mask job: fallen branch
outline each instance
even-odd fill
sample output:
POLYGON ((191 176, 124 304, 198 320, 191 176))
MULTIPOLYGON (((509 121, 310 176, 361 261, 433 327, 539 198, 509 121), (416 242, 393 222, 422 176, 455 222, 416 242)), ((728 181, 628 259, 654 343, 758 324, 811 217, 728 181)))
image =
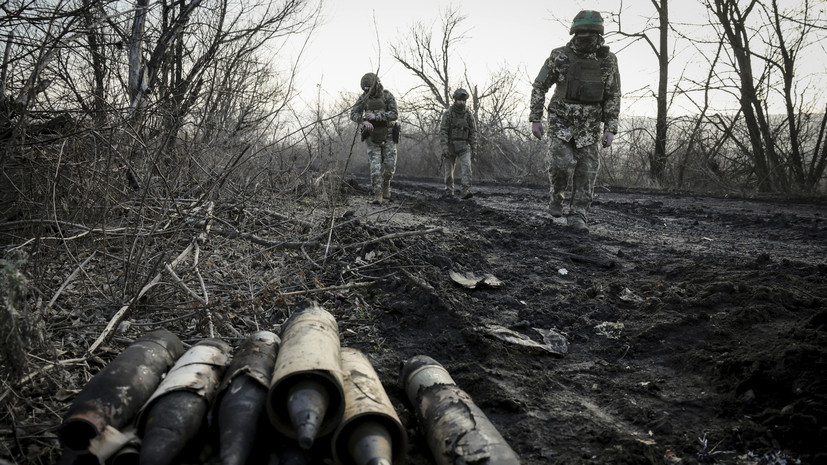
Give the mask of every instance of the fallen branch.
POLYGON ((356 288, 361 287, 367 287, 375 283, 375 281, 368 282, 364 282, 352 283, 344 285, 339 286, 335 286, 297 291, 279 293, 280 296, 291 296, 309 294, 321 292, 334 291, 356 288))
POLYGON ((71 273, 60 287, 56 292, 52 298, 44 308, 44 312, 48 311, 65 289, 74 279, 77 275, 80 270, 94 257, 97 251, 93 251, 92 254, 71 273))
POLYGON ((359 248, 383 241, 406 237, 425 235, 438 232, 442 232, 444 228, 431 228, 431 229, 416 231, 409 231, 390 234, 366 241, 341 247, 342 249, 349 248, 359 248))
MULTIPOLYGON (((52 363, 51 362, 46 365, 41 367, 25 376, 15 383, 14 387, 20 386, 45 373, 58 366, 65 366, 77 364, 81 364, 86 362, 86 358, 74 358, 72 359, 67 359, 52 363)), ((8 387, 0 396, 0 405, 3 401, 13 390, 13 387, 8 387)))
POLYGON ((245 239, 256 244, 267 247, 278 248, 297 249, 299 250, 303 247, 312 247, 316 248, 321 247, 321 243, 316 241, 304 242, 277 242, 268 240, 255 235, 251 233, 247 233, 223 228, 214 227, 212 231, 230 239, 245 239))
MULTIPOLYGON (((131 308, 133 304, 139 300, 145 294, 160 281, 163 271, 161 271, 147 284, 125 305, 120 308, 111 319, 103 331, 90 347, 87 351, 87 356, 92 354, 102 343, 110 337, 131 308)), ((194 239, 179 256, 174 259, 168 266, 174 268, 190 254, 196 242, 194 239)))

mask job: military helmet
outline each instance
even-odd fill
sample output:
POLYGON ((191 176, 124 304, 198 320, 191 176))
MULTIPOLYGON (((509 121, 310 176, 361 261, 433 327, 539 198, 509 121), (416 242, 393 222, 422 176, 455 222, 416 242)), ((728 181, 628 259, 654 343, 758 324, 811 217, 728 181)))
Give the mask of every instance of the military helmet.
POLYGON ((375 73, 370 72, 363 75, 360 81, 360 87, 364 90, 370 89, 370 88, 380 81, 375 73))
POLYGON ((465 100, 467 99, 469 95, 467 91, 466 90, 462 88, 458 88, 453 94, 453 99, 456 100, 465 100))
POLYGON ((590 10, 581 10, 575 17, 571 25, 570 34, 574 34, 578 32, 596 32, 601 35, 603 35, 604 31, 603 19, 601 15, 598 11, 590 10))

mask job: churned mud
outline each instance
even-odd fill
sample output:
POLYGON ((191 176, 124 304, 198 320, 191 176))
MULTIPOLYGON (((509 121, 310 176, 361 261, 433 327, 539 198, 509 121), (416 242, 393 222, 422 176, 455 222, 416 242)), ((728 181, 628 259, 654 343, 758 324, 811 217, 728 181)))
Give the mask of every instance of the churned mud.
MULTIPOLYGON (((374 249, 385 260, 388 279, 366 291, 376 333, 367 338, 344 335, 344 342, 370 352, 400 405, 405 405, 402 392, 393 386, 397 361, 421 353, 439 360, 489 417, 526 464, 562 463, 733 463, 827 463, 827 209, 824 200, 752 200, 598 189, 588 235, 575 234, 545 212, 546 187, 480 186, 471 201, 438 200, 438 184, 398 180, 393 208, 361 224, 362 234, 379 235, 400 229, 440 227, 445 232, 398 240, 374 249), (567 338, 568 352, 559 355, 493 338, 485 328, 507 328, 542 343, 541 331, 551 329, 567 338), (496 276, 504 285, 471 290, 457 285, 449 276, 450 271, 496 276)), ((412 428, 410 463, 432 463, 421 434, 412 428)), ((362 197, 351 201, 357 211, 369 208, 362 197)))
MULTIPOLYGON (((337 318, 342 345, 359 349, 370 358, 409 435, 407 463, 415 465, 435 463, 399 381, 400 362, 422 354, 439 361, 489 418, 525 464, 827 464, 827 202, 823 199, 746 199, 598 189, 588 234, 577 234, 546 212, 546 186, 480 185, 471 200, 441 200, 438 182, 397 178, 391 203, 371 205, 363 183, 354 182, 345 204, 316 217, 304 216, 289 233, 281 236, 259 206, 241 206, 229 213, 216 208, 222 227, 250 234, 221 241, 217 235, 202 247, 202 268, 218 333, 236 346, 244 334, 261 329, 277 331, 288 314, 312 298, 337 318), (268 241, 297 240, 307 229, 336 227, 289 254, 275 254, 268 241), (487 278, 473 289, 460 285, 452 276, 487 278), (278 280, 303 283, 292 290, 274 285, 278 280), (554 350, 549 350, 548 335, 555 335, 554 350), (270 274, 257 283, 256 270, 270 274)), ((175 307, 166 302, 190 298, 171 284, 136 308, 116 338, 85 366, 66 365, 5 393, 9 403, 0 425, 12 463, 54 463, 59 454, 54 432, 72 397, 94 373, 140 333, 161 323, 189 345, 206 336, 205 324, 193 322, 196 305, 175 307)), ((92 290, 64 297, 65 317, 53 316, 48 325, 54 340, 63 343, 62 358, 81 357, 118 306, 110 302, 90 302, 92 290)), ((187 244, 187 237, 166 244, 187 244)))

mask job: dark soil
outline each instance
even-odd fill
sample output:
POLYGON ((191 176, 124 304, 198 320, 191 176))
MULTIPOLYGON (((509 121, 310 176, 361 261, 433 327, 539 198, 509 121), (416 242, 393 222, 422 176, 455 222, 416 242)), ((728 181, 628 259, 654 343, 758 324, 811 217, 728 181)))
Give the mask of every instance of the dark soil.
MULTIPOLYGON (((547 187, 480 186, 471 200, 438 200, 438 184, 397 181, 394 209, 363 225, 377 234, 404 229, 439 226, 445 233, 395 241, 386 268, 393 276, 370 290, 370 304, 382 310, 375 323, 382 346, 372 351, 376 339, 344 338, 345 343, 370 350, 393 388, 397 361, 422 353, 439 360, 486 413, 525 464, 571 463, 827 463, 827 210, 825 200, 756 200, 599 189, 591 211, 589 235, 577 234, 546 213, 547 187), (501 325, 541 342, 534 328, 553 329, 568 336, 569 353, 556 356, 510 344, 474 330, 482 325, 501 325), (494 275, 505 283, 501 288, 468 290, 455 284, 448 276, 450 270, 494 275)), ((423 438, 413 430, 410 463, 431 463, 423 438)))
MULTIPOLYGON (((827 464, 827 200, 748 199, 600 189, 591 210, 589 234, 576 233, 548 215, 546 186, 481 185, 470 200, 442 200, 438 183, 397 178, 391 203, 372 205, 361 187, 334 214, 333 244, 357 244, 391 234, 440 228, 438 232, 408 235, 343 249, 326 261, 316 280, 323 285, 376 281, 372 286, 311 295, 338 319, 342 345, 361 349, 372 361, 409 434, 408 464, 435 463, 398 380, 399 363, 416 355, 428 355, 443 364, 460 387, 467 392, 526 464, 763 464, 827 464), (542 343, 538 330, 554 330, 567 338, 568 352, 557 355, 494 338, 480 329, 503 327, 542 343), (450 271, 496 276, 504 285, 467 290, 450 279, 450 271)), ((31 444, 55 444, 53 433, 70 399, 60 402, 40 391, 39 397, 15 403, 16 418, 2 420, 3 438, 18 463, 48 463, 57 453, 38 451, 31 444), (20 428, 26 421, 42 427, 38 439, 26 438, 38 428, 20 428), (38 402, 51 402, 54 413, 38 411, 38 402)), ((228 307, 226 321, 255 322, 237 330, 273 329, 308 296, 269 299, 262 312, 242 315, 243 305, 228 307)), ((225 248, 219 252, 225 256, 253 253, 225 248)), ((194 334, 179 334, 191 343, 200 336, 194 334)))

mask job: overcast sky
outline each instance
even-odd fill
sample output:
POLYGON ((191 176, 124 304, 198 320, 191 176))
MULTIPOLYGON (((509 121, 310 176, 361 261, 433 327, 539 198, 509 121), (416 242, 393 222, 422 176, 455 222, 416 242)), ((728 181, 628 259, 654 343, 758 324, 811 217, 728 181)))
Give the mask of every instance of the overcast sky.
MULTIPOLYGON (((391 44, 402 42, 414 24, 421 23, 432 29, 437 40, 440 36, 441 18, 448 7, 456 9, 466 18, 459 27, 465 38, 456 48, 456 55, 451 57, 458 79, 463 65, 481 86, 493 72, 505 66, 519 72, 519 90, 529 95, 531 83, 551 50, 569 42, 568 26, 579 10, 588 9, 616 13, 623 3, 622 27, 627 31, 639 30, 656 15, 650 0, 600 0, 586 1, 524 0, 398 0, 381 2, 361 0, 325 0, 321 20, 300 61, 300 89, 303 100, 315 101, 315 92, 319 84, 324 99, 335 100, 341 91, 359 92, 359 80, 364 73, 379 68, 383 84, 398 96, 418 84, 417 79, 390 56, 391 44)), ((620 50, 618 46, 619 37, 608 35, 607 42, 618 55, 624 93, 623 112, 628 115, 654 114, 654 99, 634 99, 632 93, 648 87, 654 89, 657 84, 657 61, 652 51, 641 42, 620 50)), ((670 1, 670 18, 674 23, 693 24, 708 23, 706 11, 697 0, 670 1)), ((676 44, 670 44, 676 55, 670 70, 673 77, 685 72, 704 72, 696 54, 685 42, 676 44)), ((607 33, 618 27, 607 18, 606 27, 607 33)), ((792 5, 800 0, 785 0, 780 5, 792 5)), ((815 66, 823 70, 823 59, 818 59, 815 66)), ((698 41, 705 32, 697 27, 698 41)), ((677 106, 673 112, 688 111, 677 106)))

